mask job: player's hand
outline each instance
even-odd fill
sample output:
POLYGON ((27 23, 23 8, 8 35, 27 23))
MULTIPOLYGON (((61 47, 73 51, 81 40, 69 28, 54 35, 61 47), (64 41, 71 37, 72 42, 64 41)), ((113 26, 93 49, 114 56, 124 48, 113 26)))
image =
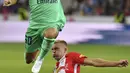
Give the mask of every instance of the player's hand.
POLYGON ((3 6, 10 6, 16 3, 18 1, 16 0, 4 0, 3 6))
POLYGON ((128 65, 128 61, 126 60, 120 60, 119 63, 119 65, 117 66, 122 67, 127 67, 128 65))

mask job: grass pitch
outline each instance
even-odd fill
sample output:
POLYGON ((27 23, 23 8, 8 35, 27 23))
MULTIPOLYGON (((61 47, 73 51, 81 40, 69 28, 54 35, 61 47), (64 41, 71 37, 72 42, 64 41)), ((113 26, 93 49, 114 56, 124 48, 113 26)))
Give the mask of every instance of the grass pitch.
MULTIPOLYGON (((25 64, 24 57, 24 44, 22 43, 0 43, 0 73, 31 73, 31 67, 34 65, 32 64, 29 65, 25 64)), ((78 44, 76 45, 69 45, 69 51, 73 51, 81 53, 89 57, 94 58, 101 58, 109 60, 113 60, 128 59, 130 62, 130 46, 125 46, 109 45, 101 45, 85 44, 78 44)), ((87 67, 81 67, 81 73, 130 73, 130 66, 129 66, 125 68, 103 68, 87 67)), ((53 73, 53 71, 55 64, 56 61, 52 58, 51 53, 50 51, 46 57, 45 56, 45 60, 44 62, 41 70, 40 73, 53 73)))

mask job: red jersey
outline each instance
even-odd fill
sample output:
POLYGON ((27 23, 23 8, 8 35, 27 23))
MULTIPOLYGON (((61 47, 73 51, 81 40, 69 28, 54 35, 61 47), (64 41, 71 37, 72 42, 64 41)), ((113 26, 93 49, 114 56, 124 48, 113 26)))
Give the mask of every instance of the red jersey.
POLYGON ((84 63, 84 59, 87 57, 83 55, 75 52, 71 52, 67 54, 60 59, 56 64, 56 68, 54 69, 54 73, 80 73, 80 64, 83 64, 84 63))

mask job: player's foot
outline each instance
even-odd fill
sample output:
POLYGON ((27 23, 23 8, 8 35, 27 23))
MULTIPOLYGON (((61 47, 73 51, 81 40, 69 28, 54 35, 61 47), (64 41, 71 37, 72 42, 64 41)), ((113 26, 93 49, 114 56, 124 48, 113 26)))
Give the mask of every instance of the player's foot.
POLYGON ((39 73, 40 69, 42 65, 42 63, 44 59, 42 60, 43 59, 39 59, 39 57, 38 57, 34 64, 32 68, 32 72, 35 73, 39 73))

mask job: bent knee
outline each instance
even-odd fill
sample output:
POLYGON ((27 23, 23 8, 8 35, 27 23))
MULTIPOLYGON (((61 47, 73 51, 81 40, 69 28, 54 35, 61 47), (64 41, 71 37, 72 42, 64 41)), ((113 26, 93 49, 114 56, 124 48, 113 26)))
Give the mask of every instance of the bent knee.
POLYGON ((35 53, 26 53, 26 58, 25 56, 26 62, 28 64, 32 63, 35 59, 36 55, 37 52, 33 52, 35 53))
POLYGON ((32 57, 26 57, 26 64, 29 64, 33 62, 34 60, 34 58, 32 57))
POLYGON ((33 62, 35 60, 26 60, 26 64, 29 64, 33 62))
POLYGON ((56 28, 50 28, 46 30, 45 30, 43 34, 44 37, 52 39, 52 38, 56 38, 58 36, 58 32, 56 28))

